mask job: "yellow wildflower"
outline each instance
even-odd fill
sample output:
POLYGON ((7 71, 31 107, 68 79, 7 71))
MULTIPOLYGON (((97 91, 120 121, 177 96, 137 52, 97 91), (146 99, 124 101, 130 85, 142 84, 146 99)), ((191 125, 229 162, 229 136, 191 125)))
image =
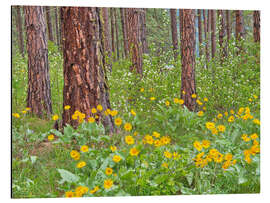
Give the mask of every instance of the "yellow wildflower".
POLYGON ((134 138, 133 137, 129 135, 130 136, 126 136, 125 138, 125 142, 129 145, 135 144, 134 143, 134 138))
POLYGON ((114 182, 110 179, 108 179, 104 181, 104 188, 106 189, 110 189, 112 187, 113 183, 114 182))
POLYGON ((199 151, 203 150, 202 149, 202 146, 200 142, 199 141, 195 141, 193 144, 194 147, 199 151))
POLYGON ((122 123, 122 119, 120 118, 116 118, 115 120, 115 124, 118 126, 120 126, 122 123))
POLYGON ((113 169, 111 168, 106 168, 105 173, 107 175, 111 175, 113 173, 113 169))
POLYGON ((122 159, 119 155, 114 155, 112 160, 117 163, 122 159))
POLYGON ((132 127, 133 126, 129 123, 125 123, 124 128, 126 131, 131 131, 132 127))
POLYGON ((65 111, 66 110, 68 110, 72 107, 69 105, 68 105, 64 106, 65 111))
POLYGON ((97 105, 97 110, 101 112, 103 109, 102 105, 98 104, 100 105, 97 105))
POLYGON ((54 135, 52 134, 51 133, 48 137, 49 142, 50 141, 54 140, 54 135))
POLYGON ((138 150, 135 148, 131 148, 129 153, 130 153, 131 156, 137 156, 139 154, 139 150, 138 150))
POLYGON ((82 161, 80 162, 76 165, 77 168, 81 168, 85 166, 86 164, 86 162, 82 161))
POLYGON ((80 150, 83 152, 88 152, 89 151, 89 147, 87 145, 83 145, 83 147, 82 145, 80 150))

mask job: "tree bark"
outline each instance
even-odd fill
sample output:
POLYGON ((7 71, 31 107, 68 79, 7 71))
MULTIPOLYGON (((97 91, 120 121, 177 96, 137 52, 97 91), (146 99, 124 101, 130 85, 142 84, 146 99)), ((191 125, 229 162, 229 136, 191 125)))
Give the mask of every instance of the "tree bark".
POLYGON ((38 6, 24 6, 25 17, 25 21, 27 40, 28 64, 28 82, 27 103, 27 107, 31 107, 31 112, 41 118, 42 117, 49 116, 52 112, 51 97, 50 82, 49 71, 48 56, 48 52, 46 32, 46 26, 43 12, 42 7, 38 6))
POLYGON ((128 8, 127 10, 126 8, 127 26, 127 30, 128 44, 129 52, 131 56, 131 60, 132 64, 130 68, 131 71, 135 71, 139 74, 142 75, 142 48, 140 38, 139 19, 139 12, 137 8, 128 8))
POLYGON ((117 15, 118 17, 117 13, 117 9, 115 8, 113 9, 114 15, 115 28, 116 34, 115 32, 116 36, 116 43, 117 57, 118 61, 120 56, 119 49, 119 41, 118 30, 117 15))
MULTIPOLYGON (((87 119, 91 116, 94 116, 90 110, 100 104, 102 105, 104 110, 110 108, 108 89, 105 82, 105 71, 102 62, 102 55, 100 41, 100 28, 99 9, 93 7, 89 8, 85 7, 61 7, 61 13, 63 21, 63 36, 65 40, 63 44, 64 70, 64 84, 63 97, 64 99, 63 106, 70 105, 71 107, 68 111, 64 110, 62 115, 63 119, 63 125, 70 124, 75 128, 79 125, 77 120, 72 120, 72 114, 77 110, 85 114, 85 119, 87 119)), ((98 113, 99 117, 95 119, 99 123, 100 119, 104 126, 110 133, 114 132, 114 124, 111 116, 101 117, 100 113, 98 113)))
POLYGON ((221 61, 223 61, 223 60, 227 55, 226 48, 224 44, 224 39, 226 31, 225 26, 225 22, 224 11, 220 10, 218 10, 219 21, 220 23, 219 38, 219 42, 221 54, 221 61))
POLYGON ((23 36, 22 23, 22 19, 21 15, 20 6, 16 6, 17 15, 16 18, 16 24, 18 35, 18 39, 20 54, 21 52, 22 57, 24 57, 24 40, 23 36))
POLYGON ((253 32, 254 42, 260 42, 260 11, 254 11, 253 14, 253 32))
MULTIPOLYGON (((208 46, 209 42, 208 37, 209 34, 208 29, 208 25, 206 13, 206 10, 203 10, 204 27, 204 29, 205 43, 205 47, 206 63, 206 68, 208 68, 209 56, 209 44, 208 46)), ((209 13, 208 14, 209 16, 209 13)))
POLYGON ((179 27, 180 37, 180 41, 181 43, 181 38, 183 30, 183 9, 179 9, 179 27))
POLYGON ((55 19, 55 33, 57 45, 59 48, 60 44, 60 38, 59 33, 58 18, 58 7, 54 7, 55 19))
POLYGON ((227 38, 228 42, 231 38, 231 28, 230 15, 230 11, 228 10, 226 10, 226 22, 227 36, 227 38))
POLYGON ((244 31, 243 22, 243 18, 242 11, 241 10, 237 10, 235 11, 236 21, 235 32, 236 36, 236 40, 238 41, 242 38, 244 38, 244 31))
POLYGON ((202 51, 201 47, 202 43, 202 30, 201 23, 202 25, 201 20, 201 10, 199 9, 197 10, 198 16, 197 14, 198 20, 198 33, 199 37, 198 35, 199 39, 199 55, 201 56, 202 55, 202 51))
POLYGON ((112 51, 112 55, 114 61, 115 59, 116 54, 115 51, 115 39, 114 32, 115 24, 113 12, 113 8, 110 8, 110 12, 111 24, 111 37, 112 51))
POLYGON ((142 49, 143 53, 148 53, 148 48, 146 36, 146 15, 147 9, 145 8, 140 10, 141 11, 140 14, 140 22, 141 28, 140 33, 141 33, 142 49))
POLYGON ((195 10, 188 9, 184 9, 183 12, 183 30, 181 38, 181 60, 182 64, 181 85, 181 97, 184 101, 184 105, 191 111, 195 111, 196 107, 196 98, 192 98, 192 94, 196 94, 195 71, 195 16, 195 10))
POLYGON ((48 29, 48 38, 50 41, 54 41, 52 26, 51 19, 50 11, 50 7, 46 6, 45 8, 46 12, 47 25, 48 29))
POLYGON ((101 38, 103 51, 104 53, 104 64, 107 70, 112 71, 112 51, 112 47, 110 37, 109 21, 108 12, 108 8, 101 8, 101 20, 102 36, 101 38))
POLYGON ((215 57, 216 49, 216 11, 214 10, 210 10, 211 18, 211 50, 212 55, 211 55, 213 59, 215 57))
POLYGON ((123 36, 124 48, 124 53, 126 59, 128 56, 128 44, 127 35, 125 16, 124 8, 120 8, 121 19, 122 31, 123 36))
POLYGON ((62 27, 62 21, 61 12, 61 8, 60 6, 58 13, 59 11, 59 20, 58 18, 59 22, 59 34, 60 46, 59 44, 61 51, 63 46, 63 42, 62 27))
POLYGON ((177 34, 178 36, 177 31, 177 26, 176 13, 176 9, 170 9, 171 23, 171 29, 172 37, 173 49, 175 62, 177 60, 178 54, 178 43, 177 34))

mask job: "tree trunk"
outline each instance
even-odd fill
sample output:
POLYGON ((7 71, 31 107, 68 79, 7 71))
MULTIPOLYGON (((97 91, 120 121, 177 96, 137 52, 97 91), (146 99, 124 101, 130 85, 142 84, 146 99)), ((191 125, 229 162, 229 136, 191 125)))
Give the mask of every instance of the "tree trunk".
POLYGON ((58 7, 54 7, 55 17, 55 33, 57 45, 59 48, 60 44, 60 38, 59 33, 58 18, 58 7))
POLYGON ((50 82, 49 71, 48 56, 48 52, 46 32, 46 26, 43 12, 42 7, 38 6, 24 6, 25 17, 25 21, 27 40, 28 64, 28 86, 27 103, 27 107, 31 107, 31 112, 41 118, 42 117, 49 116, 52 112, 51 97, 50 82))
POLYGON ((122 31, 123 36, 124 48, 124 54, 126 59, 128 56, 128 44, 127 35, 125 16, 125 12, 123 11, 126 11, 122 8, 120 8, 121 19, 122 31))
POLYGON ((254 42, 260 42, 260 11, 254 11, 253 14, 253 32, 254 42))
POLYGON ((114 15, 115 28, 116 34, 115 32, 116 36, 116 43, 117 57, 118 61, 119 59, 119 54, 120 56, 119 49, 119 41, 118 30, 117 15, 118 17, 117 13, 117 9, 115 8, 113 9, 114 15))
POLYGON ((177 30, 177 26, 176 13, 176 9, 170 9, 171 23, 171 29, 172 37, 173 49, 175 62, 177 60, 178 54, 178 42, 177 35, 178 37, 177 30))
POLYGON ((135 70, 138 74, 142 75, 142 50, 140 38, 139 19, 139 12, 137 8, 128 8, 127 10, 126 8, 127 26, 127 30, 128 44, 129 52, 131 56, 132 66, 131 64, 130 70, 133 71, 135 70))
MULTIPOLYGON (((70 124, 75 128, 79 125, 77 120, 72 120, 72 114, 77 110, 85 114, 85 119, 87 119, 91 116, 94 116, 90 110, 100 104, 102 105, 104 110, 110 108, 110 104, 108 94, 108 88, 105 82, 105 74, 102 62, 102 51, 101 53, 99 26, 100 26, 99 13, 99 9, 93 7, 89 8, 85 7, 61 7, 61 13, 63 21, 63 36, 65 40, 63 44, 64 70, 64 84, 63 97, 64 99, 63 106, 70 105, 71 109, 63 111, 63 125, 70 124)), ((111 116, 101 117, 100 113, 96 113, 100 116, 95 120, 99 123, 100 119, 104 126, 110 133, 114 132, 114 124, 111 116)))
MULTIPOLYGON (((205 43, 205 47, 206 63, 206 68, 208 68, 209 56, 209 47, 208 43, 209 45, 208 34, 209 36, 208 29, 208 24, 206 16, 206 10, 203 10, 204 27, 204 29, 205 43)), ((208 14, 209 16, 209 13, 208 14)))
POLYGON ((46 12, 47 25, 48 29, 48 38, 50 41, 54 41, 53 34, 51 19, 50 11, 50 7, 46 6, 45 8, 46 12))
POLYGON ((196 98, 192 98, 192 94, 196 94, 195 71, 195 16, 195 10, 188 9, 184 9, 183 12, 183 30, 181 38, 181 60, 182 64, 181 85, 181 97, 184 101, 184 105, 191 111, 195 111, 196 107, 196 98))
POLYGON ((17 15, 16 18, 17 16, 16 20, 16 24, 18 35, 18 39, 20 54, 21 52, 22 57, 24 57, 24 41, 23 36, 22 23, 22 19, 21 15, 20 6, 16 6, 17 15))
POLYGON ((198 28, 199 42, 199 55, 202 56, 202 51, 201 47, 202 43, 202 30, 201 23, 202 25, 201 20, 201 10, 199 9, 197 10, 198 16, 197 15, 198 19, 198 28))
POLYGON ((212 58, 216 57, 215 56, 216 48, 216 11, 214 10, 210 10, 211 16, 211 42, 212 58))
POLYGON ((181 38, 183 30, 183 9, 179 9, 179 25, 180 39, 180 43, 182 39, 181 38))
POLYGON ((111 24, 111 39, 112 43, 111 41, 112 47, 112 55, 114 61, 115 59, 115 45, 114 32, 115 24, 113 12, 113 8, 110 8, 110 12, 111 24))
POLYGON ((146 37, 146 13, 147 9, 145 8, 143 9, 141 9, 140 16, 140 22, 141 28, 140 33, 141 33, 142 49, 143 53, 148 53, 148 47, 146 37))
POLYGON ((59 20, 58 18, 59 22, 59 34, 60 46, 59 44, 61 51, 63 46, 63 42, 62 27, 62 21, 61 12, 61 8, 60 6, 58 13, 59 11, 59 20))
POLYGON ((221 54, 221 61, 223 61, 223 59, 227 56, 225 44, 224 46, 224 39, 226 30, 225 29, 225 22, 224 11, 220 10, 218 10, 218 14, 220 21, 219 20, 220 24, 219 37, 219 42, 221 54))
POLYGON ((111 60, 112 52, 112 47, 110 39, 109 19, 108 14, 108 8, 101 8, 101 20, 102 36, 101 38, 104 55, 104 64, 107 70, 112 71, 112 58, 111 60))
POLYGON ((227 35, 227 40, 229 41, 231 38, 231 28, 230 15, 230 11, 228 10, 226 10, 226 21, 227 35))
POLYGON ((238 10, 235 11, 236 19, 235 34, 236 34, 235 37, 236 35, 236 40, 238 41, 242 38, 244 38, 244 31, 243 22, 243 18, 242 11, 238 10))

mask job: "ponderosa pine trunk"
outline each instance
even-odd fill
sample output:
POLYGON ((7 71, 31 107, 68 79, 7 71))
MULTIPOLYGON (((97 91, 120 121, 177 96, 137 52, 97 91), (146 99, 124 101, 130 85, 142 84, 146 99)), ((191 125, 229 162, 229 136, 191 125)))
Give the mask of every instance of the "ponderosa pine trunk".
POLYGON ((25 22, 27 41, 28 65, 28 82, 27 103, 27 107, 31 107, 31 112, 41 118, 47 117, 52 114, 51 94, 50 85, 49 69, 48 58, 48 51, 46 31, 46 26, 42 7, 38 6, 24 6, 25 22))
POLYGON ((24 40, 23 36, 22 23, 22 18, 21 13, 20 6, 16 6, 17 15, 16 18, 16 24, 18 35, 18 39, 20 54, 21 52, 22 57, 24 57, 24 40))
POLYGON ((142 49, 143 53, 148 53, 148 46, 146 36, 146 15, 147 9, 145 8, 140 10, 141 11, 140 14, 140 20, 141 28, 140 33, 141 33, 142 49))
POLYGON ((59 32, 58 17, 58 7, 54 7, 55 19, 54 18, 55 22, 55 31, 56 41, 58 48, 60 45, 60 39, 59 32))
POLYGON ((128 44, 127 35, 125 16, 125 12, 124 8, 120 8, 121 20, 122 30, 123 40, 124 46, 123 50, 124 48, 124 54, 126 59, 128 56, 128 44))
POLYGON ((228 42, 231 38, 231 28, 230 15, 230 11, 228 10, 226 10, 226 22, 227 36, 227 38, 228 42))
POLYGON ((243 15, 241 10, 236 10, 235 13, 236 20, 235 31, 236 40, 238 41, 242 38, 244 38, 244 34, 243 19, 243 15))
POLYGON ((102 26, 101 24, 102 32, 102 38, 101 36, 102 45, 104 53, 104 63, 107 70, 112 71, 112 51, 112 47, 110 37, 109 21, 108 8, 101 8, 101 20, 102 26))
POLYGON ((139 18, 139 11, 136 9, 138 8, 127 8, 126 11, 127 24, 127 28, 128 46, 132 64, 130 68, 131 71, 135 71, 139 74, 142 75, 142 48, 140 38, 139 18))
POLYGON ((181 38, 183 30, 183 9, 179 9, 179 30, 180 34, 179 32, 180 36, 180 44, 181 42, 181 38))
POLYGON ((182 64, 181 85, 181 97, 184 101, 184 105, 191 111, 195 111, 196 107, 196 98, 192 98, 192 94, 196 94, 195 71, 195 10, 189 9, 184 9, 183 12, 183 30, 181 39, 181 60, 182 64))
POLYGON ((111 26, 111 36, 112 52, 112 56, 114 61, 115 59, 116 54, 115 51, 115 36, 114 34, 115 30, 114 32, 115 24, 113 12, 113 8, 110 8, 110 12, 111 26))
POLYGON ((224 11, 222 10, 218 10, 219 22, 220 22, 219 37, 219 41, 221 56, 221 61, 223 61, 223 59, 227 56, 226 47, 224 43, 224 39, 226 32, 225 26, 225 22, 224 11))
POLYGON ((215 57, 216 49, 216 11, 214 10, 210 10, 211 18, 211 53, 213 55, 211 55, 213 59, 215 57))
POLYGON ((114 124, 111 116, 101 117, 100 111, 94 115, 90 109, 97 107, 98 104, 102 105, 103 110, 110 109, 110 105, 108 91, 105 81, 105 69, 102 63, 102 55, 100 41, 100 30, 99 8, 91 7, 92 8, 82 7, 61 7, 61 13, 63 21, 63 35, 64 39, 63 44, 64 70, 64 81, 63 100, 64 98, 63 106, 69 105, 72 108, 63 111, 63 125, 70 124, 74 127, 78 127, 78 120, 73 120, 72 116, 76 110, 77 110, 85 114, 86 121, 89 117, 97 115, 96 120, 97 122, 101 121, 106 129, 111 133, 114 132, 114 124))
POLYGON ((50 41, 54 41, 53 32, 51 20, 50 9, 51 8, 47 6, 45 7, 46 15, 47 24, 48 32, 48 38, 50 41))
POLYGON ((202 51, 201 47, 202 43, 202 28, 201 23, 202 25, 201 18, 201 10, 199 9, 197 10, 198 24, 198 31, 199 45, 199 56, 202 56, 202 51))
POLYGON ((172 42, 173 46, 174 59, 176 62, 178 55, 178 40, 177 35, 178 37, 177 30, 177 26, 176 13, 176 9, 170 9, 171 25, 172 42))
POLYGON ((260 42, 260 11, 254 11, 253 14, 253 32, 254 42, 260 42))
POLYGON ((118 26, 117 19, 118 19, 117 15, 118 17, 117 13, 117 9, 115 8, 113 9, 114 15, 115 28, 116 40, 116 45, 117 57, 118 61, 120 56, 119 49, 119 37, 118 33, 119 35, 118 30, 118 26))
MULTIPOLYGON (((209 45, 208 34, 209 36, 208 29, 208 25, 206 13, 206 10, 203 10, 204 27, 204 29, 205 43, 205 47, 206 63, 206 68, 208 68, 209 56, 209 45)), ((209 16, 209 13, 208 14, 209 16)))

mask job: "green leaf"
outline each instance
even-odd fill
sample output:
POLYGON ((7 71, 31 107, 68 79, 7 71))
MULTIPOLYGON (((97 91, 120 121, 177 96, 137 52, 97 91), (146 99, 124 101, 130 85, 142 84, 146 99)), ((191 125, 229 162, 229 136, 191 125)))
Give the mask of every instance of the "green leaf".
POLYGON ((186 179, 187 179, 189 185, 191 185, 193 180, 193 173, 190 173, 186 175, 186 179))
POLYGON ((71 137, 72 136, 73 128, 69 125, 67 124, 66 128, 65 126, 64 129, 64 135, 68 137, 71 137))
POLYGON ((33 165, 36 161, 37 159, 37 156, 31 156, 30 158, 33 165))
POLYGON ((97 160, 90 160, 89 162, 91 167, 92 167, 93 170, 96 170, 97 168, 97 163, 98 165, 97 160))
POLYGON ((59 182, 59 184, 63 184, 64 182, 75 183, 78 181, 79 181, 79 177, 76 175, 66 170, 62 169, 57 169, 60 174, 60 175, 62 178, 59 182))

